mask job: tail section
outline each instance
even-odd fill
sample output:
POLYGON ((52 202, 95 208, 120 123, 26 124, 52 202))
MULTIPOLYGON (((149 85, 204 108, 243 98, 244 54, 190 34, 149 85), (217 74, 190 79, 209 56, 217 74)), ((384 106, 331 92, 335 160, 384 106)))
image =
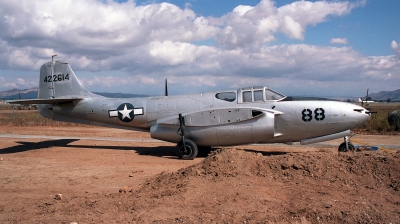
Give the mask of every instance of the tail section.
POLYGON ((38 99, 17 100, 7 101, 12 104, 38 104, 38 108, 41 115, 51 119, 62 120, 62 117, 55 118, 53 109, 54 105, 67 105, 76 100, 81 100, 85 98, 100 97, 92 93, 85 88, 84 88, 75 75, 68 63, 59 61, 52 61, 42 65, 40 72, 39 86, 38 99))
POLYGON ((40 70, 39 89, 38 95, 38 99, 51 99, 64 98, 62 99, 71 98, 69 99, 78 98, 83 98, 92 97, 96 95, 92 93, 85 88, 84 88, 75 75, 70 66, 67 62, 57 61, 51 61, 43 64, 40 70))

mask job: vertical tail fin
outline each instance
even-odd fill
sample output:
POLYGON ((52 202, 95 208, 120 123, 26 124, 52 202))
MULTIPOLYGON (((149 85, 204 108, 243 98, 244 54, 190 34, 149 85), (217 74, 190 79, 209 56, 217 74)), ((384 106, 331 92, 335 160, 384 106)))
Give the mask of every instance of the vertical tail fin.
POLYGON ((71 68, 67 62, 57 61, 51 61, 43 64, 40 70, 39 88, 38 97, 40 99, 65 98, 80 98, 91 97, 95 95, 82 86, 82 85, 77 78, 71 68))

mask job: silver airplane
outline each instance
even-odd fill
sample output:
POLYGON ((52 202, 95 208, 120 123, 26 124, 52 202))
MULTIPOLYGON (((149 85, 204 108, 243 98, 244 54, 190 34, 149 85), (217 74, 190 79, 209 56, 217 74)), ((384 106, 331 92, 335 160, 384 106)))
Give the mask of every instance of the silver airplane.
POLYGON ((365 108, 349 103, 317 98, 287 97, 266 87, 256 86, 227 91, 169 96, 160 96, 137 98, 109 98, 97 95, 84 88, 67 62, 53 60, 42 65, 40 73, 38 99, 12 101, 9 103, 20 103, 39 104, 38 108, 42 116, 59 121, 70 122, 150 132, 152 138, 170 142, 177 143, 176 155, 181 159, 193 159, 197 156, 199 148, 215 146, 229 146, 260 143, 283 143, 290 144, 297 141, 303 144, 308 144, 340 138, 344 138, 344 142, 339 147, 339 151, 346 151, 355 148, 349 141, 350 130, 363 124, 370 119, 370 113, 365 108))

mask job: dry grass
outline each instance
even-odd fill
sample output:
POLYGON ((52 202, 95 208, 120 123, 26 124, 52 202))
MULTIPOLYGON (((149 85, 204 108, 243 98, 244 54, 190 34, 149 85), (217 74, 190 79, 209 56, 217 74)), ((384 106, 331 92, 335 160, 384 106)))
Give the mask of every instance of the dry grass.
POLYGON ((13 113, 13 112, 14 111, 10 110, 5 111, 3 110, 0 114, 0 126, 57 126, 80 127, 86 127, 90 125, 86 125, 67 122, 56 121, 46 118, 42 117, 37 110, 33 110, 21 112, 17 112, 13 113))
POLYGON ((362 126, 354 130, 356 132, 360 133, 383 134, 397 134, 400 132, 396 131, 395 132, 395 127, 394 125, 390 125, 388 121, 388 117, 392 111, 396 110, 400 110, 400 104, 396 103, 371 103, 368 105, 364 105, 364 107, 373 112, 377 112, 371 115, 371 120, 362 126))

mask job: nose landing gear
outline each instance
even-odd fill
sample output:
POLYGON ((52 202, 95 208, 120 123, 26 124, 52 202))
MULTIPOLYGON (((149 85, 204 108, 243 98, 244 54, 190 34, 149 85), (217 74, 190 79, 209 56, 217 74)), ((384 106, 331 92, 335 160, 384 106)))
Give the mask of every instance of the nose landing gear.
POLYGON ((176 153, 179 159, 188 160, 192 160, 197 157, 198 152, 198 148, 196 144, 192 141, 188 139, 186 139, 181 141, 177 144, 177 146, 176 153))
POLYGON ((350 140, 355 134, 351 135, 350 137, 346 136, 344 138, 344 142, 339 145, 338 150, 340 152, 354 151, 355 150, 355 146, 350 142, 350 140))
POLYGON ((185 123, 184 122, 184 118, 180 113, 179 116, 180 127, 178 131, 178 134, 181 135, 182 139, 177 145, 176 148, 176 153, 179 159, 188 160, 193 160, 198 154, 198 148, 196 144, 196 143, 189 139, 185 139, 184 128, 185 123))

